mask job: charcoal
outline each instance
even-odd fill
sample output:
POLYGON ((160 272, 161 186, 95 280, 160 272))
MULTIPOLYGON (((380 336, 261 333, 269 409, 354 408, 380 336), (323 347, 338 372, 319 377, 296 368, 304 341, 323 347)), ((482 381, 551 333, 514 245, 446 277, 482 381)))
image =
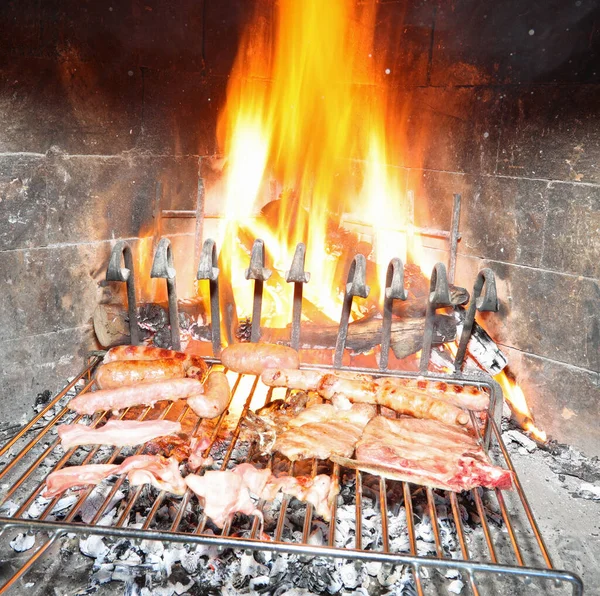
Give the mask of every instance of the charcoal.
POLYGON ((45 390, 37 394, 34 404, 34 410, 37 412, 41 411, 50 400, 52 396, 52 392, 49 390, 45 390))

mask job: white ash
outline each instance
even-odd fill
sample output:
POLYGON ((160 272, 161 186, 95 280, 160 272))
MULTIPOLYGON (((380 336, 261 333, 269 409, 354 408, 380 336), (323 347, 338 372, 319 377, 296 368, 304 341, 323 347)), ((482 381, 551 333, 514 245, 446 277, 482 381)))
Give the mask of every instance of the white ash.
POLYGON ((27 551, 31 549, 35 543, 35 535, 29 534, 19 533, 10 543, 11 548, 17 552, 22 552, 27 551))
POLYGON ((448 587, 447 588, 448 592, 452 593, 453 594, 459 594, 463 591, 464 584, 461 580, 457 579, 453 581, 452 581, 448 587))
POLYGON ((509 430, 503 433, 503 439, 507 438, 511 441, 516 443, 522 447, 528 452, 530 453, 537 449, 538 447, 537 443, 531 439, 521 432, 513 429, 514 430, 509 430))
POLYGON ((588 483, 582 483, 576 492, 570 493, 576 498, 581 498, 591 500, 600 500, 600 486, 595 485, 588 483))

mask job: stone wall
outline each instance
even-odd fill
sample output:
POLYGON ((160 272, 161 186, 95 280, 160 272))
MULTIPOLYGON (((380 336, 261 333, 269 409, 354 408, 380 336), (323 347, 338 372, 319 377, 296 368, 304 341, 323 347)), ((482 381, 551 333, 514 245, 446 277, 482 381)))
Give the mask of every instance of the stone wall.
MULTIPOLYGON (((404 188, 417 192, 417 224, 449 227, 452 192, 461 192, 463 201, 457 282, 470 286, 479 267, 490 266, 497 273, 501 312, 481 319, 510 356, 511 365, 533 406, 538 423, 556 437, 599 454, 600 348, 600 169, 600 15, 593 0, 573 2, 388 1, 380 0, 374 68, 404 118, 391 166, 401 171, 404 188)), ((40 389, 54 389, 81 365, 82 353, 91 346, 90 315, 100 295, 119 289, 102 284, 107 255, 115 238, 128 238, 135 247, 152 225, 152 201, 157 181, 163 182, 163 207, 195 208, 199 157, 215 153, 215 126, 241 29, 256 1, 270 18, 273 0, 128 0, 121 2, 14 0, 0 5, 0 24, 5 34, 0 42, 0 270, 5 280, 0 314, 1 402, 6 418, 17 419, 40 389)), ((445 247, 431 242, 430 256, 446 260, 445 247)), ((171 229, 174 241, 190 234, 189 225, 171 229)))

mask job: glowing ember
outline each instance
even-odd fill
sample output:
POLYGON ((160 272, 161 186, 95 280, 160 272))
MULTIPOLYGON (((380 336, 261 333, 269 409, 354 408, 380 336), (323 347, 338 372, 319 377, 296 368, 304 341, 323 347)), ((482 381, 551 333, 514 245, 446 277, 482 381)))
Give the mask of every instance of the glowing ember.
POLYGON ((522 421, 521 426, 535 438, 540 441, 545 442, 547 438, 546 433, 535 426, 533 416, 530 410, 523 392, 520 386, 514 381, 510 380, 504 371, 494 377, 502 388, 504 396, 510 405, 512 410, 517 414, 522 421))
POLYGON ((402 123, 388 108, 392 102, 377 70, 382 57, 374 51, 376 2, 357 3, 353 1, 281 0, 277 5, 277 19, 273 53, 269 44, 271 31, 258 13, 243 36, 229 83, 226 106, 219 119, 218 141, 225 158, 222 180, 208 191, 208 201, 224 207, 226 224, 220 231, 221 267, 232 283, 240 316, 250 311, 252 285, 243 278, 252 239, 263 238, 267 252, 267 266, 277 272, 266 286, 267 300, 263 313, 271 325, 289 324, 291 308, 291 289, 280 283, 298 242, 307 243, 306 268, 312 277, 305 290, 307 298, 332 320, 339 320, 341 293, 338 284, 345 273, 338 268, 338 255, 357 252, 357 244, 363 242, 369 258, 377 265, 369 282, 374 287, 384 279, 388 261, 396 255, 407 261, 406 214, 407 202, 401 190, 399 170, 387 166, 391 152, 387 129, 397 137, 402 123), (353 233, 350 245, 342 248, 331 239, 353 233), (272 193, 271 180, 281 185, 282 192, 272 193), (268 215, 260 210, 273 199, 268 215))

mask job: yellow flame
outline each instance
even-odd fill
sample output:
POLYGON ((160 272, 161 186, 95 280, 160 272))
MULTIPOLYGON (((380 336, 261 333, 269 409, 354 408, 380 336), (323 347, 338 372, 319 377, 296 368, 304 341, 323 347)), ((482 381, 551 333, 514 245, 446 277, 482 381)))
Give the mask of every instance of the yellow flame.
POLYGON ((524 418, 523 428, 540 441, 545 442, 547 438, 546 432, 535 426, 533 415, 528 405, 523 391, 519 385, 515 382, 510 380, 504 371, 494 377, 502 388, 504 396, 513 410, 524 418))
MULTIPOLYGON (((224 185, 209 189, 225 207, 227 224, 220 239, 224 272, 232 281, 238 307, 248 314, 252 288, 240 275, 247 266, 249 246, 254 238, 262 238, 271 259, 267 266, 274 269, 280 282, 284 271, 289 268, 297 242, 307 243, 306 268, 312 276, 304 295, 333 320, 339 320, 341 297, 338 285, 345 272, 337 270, 338 254, 329 254, 327 238, 342 226, 351 229, 373 247, 369 258, 379 266, 379 285, 384 282, 387 264, 394 255, 406 260, 406 235, 397 231, 405 226, 405 202, 398 173, 388 166, 390 149, 385 132, 396 129, 390 116, 388 90, 377 81, 374 40, 377 1, 357 3, 353 0, 279 0, 273 54, 269 26, 258 12, 243 36, 228 87, 226 106, 219 119, 218 142, 225 156, 224 185), (279 195, 281 207, 268 226, 258 214, 262 206, 279 195), (269 180, 277 180, 283 192, 272 197, 269 180)), ((272 301, 271 323, 287 325, 291 309, 291 288, 273 284, 264 286, 272 301)))

